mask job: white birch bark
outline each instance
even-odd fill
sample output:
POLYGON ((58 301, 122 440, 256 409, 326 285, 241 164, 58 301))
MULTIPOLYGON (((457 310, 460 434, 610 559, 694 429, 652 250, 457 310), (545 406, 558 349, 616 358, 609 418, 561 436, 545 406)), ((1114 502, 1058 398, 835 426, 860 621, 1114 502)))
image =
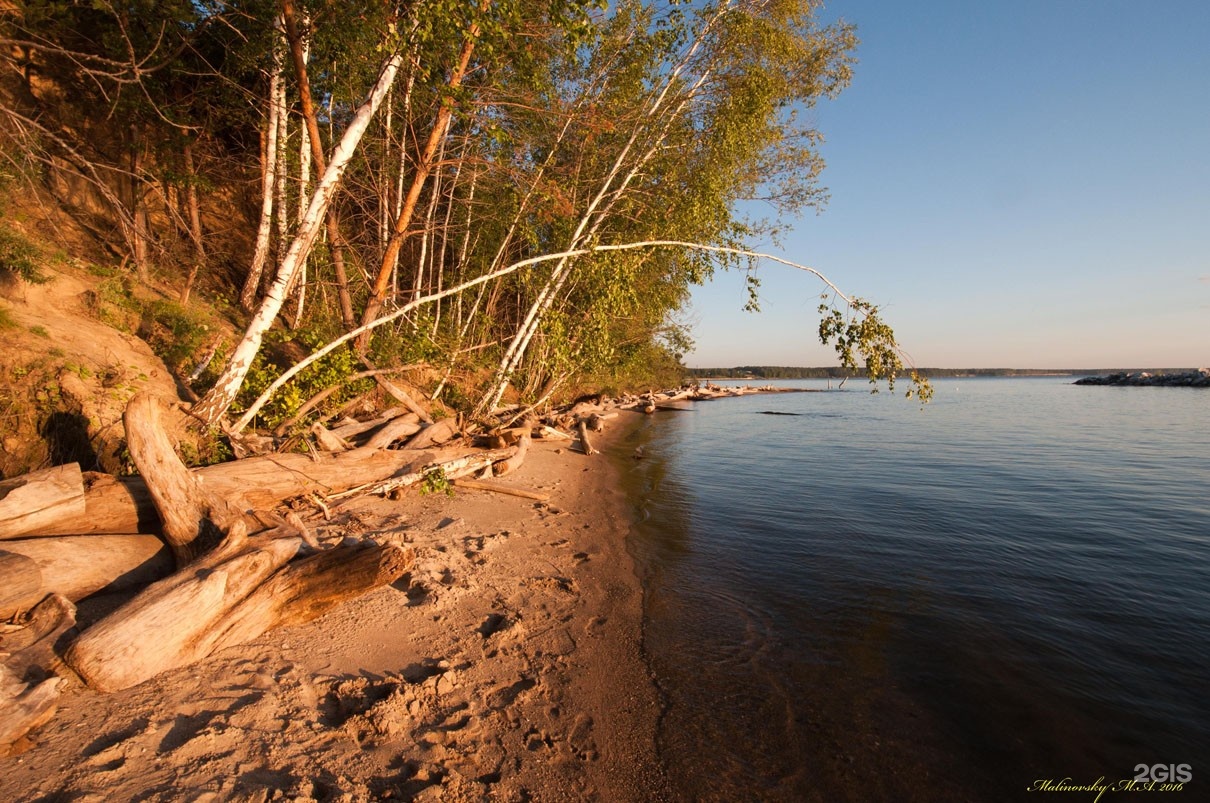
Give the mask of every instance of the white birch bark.
MULTIPOLYGON (((669 95, 693 60, 716 21, 730 9, 730 3, 726 3, 700 31, 694 42, 667 76, 659 93, 655 96, 611 167, 596 195, 587 207, 569 241, 567 252, 573 252, 585 243, 590 242, 606 219, 613 206, 639 171, 658 150, 671 124, 696 96, 709 74, 705 70, 671 113, 663 114, 669 95), (615 185, 635 145, 643 135, 653 135, 653 143, 630 168, 620 183, 615 185), (653 133, 652 125, 657 125, 659 130, 653 133)), ((484 415, 499 403, 545 314, 563 287, 572 256, 560 260, 527 313, 494 374, 492 384, 476 409, 477 415, 484 415)))
POLYGON ((254 358, 259 351, 264 334, 276 318, 285 300, 285 291, 298 272, 324 223, 328 206, 360 141, 398 72, 403 57, 397 53, 387 60, 369 97, 357 111, 334 151, 314 192, 306 214, 278 270, 276 278, 215 386, 197 406, 194 413, 211 424, 224 414, 236 397, 254 358))
POLYGON ((264 162, 262 173, 262 206, 255 247, 251 266, 240 296, 240 305, 247 310, 252 309, 268 257, 271 242, 274 205, 274 190, 276 186, 277 152, 277 138, 279 107, 277 101, 279 94, 279 86, 282 82, 282 60, 280 51, 275 46, 273 57, 273 71, 270 77, 269 95, 269 117, 266 129, 266 142, 264 162))
POLYGON ((673 240, 652 240, 621 244, 600 245, 528 258, 446 289, 415 300, 388 314, 350 331, 317 350, 284 372, 249 407, 229 430, 236 435, 247 427, 259 411, 277 391, 307 367, 348 342, 364 335, 376 328, 398 319, 425 304, 455 295, 477 286, 496 280, 524 268, 551 261, 569 259, 596 253, 668 247, 769 260, 793 268, 807 272, 815 276, 834 292, 836 296, 847 304, 851 304, 850 299, 819 270, 773 255, 728 247, 673 240))

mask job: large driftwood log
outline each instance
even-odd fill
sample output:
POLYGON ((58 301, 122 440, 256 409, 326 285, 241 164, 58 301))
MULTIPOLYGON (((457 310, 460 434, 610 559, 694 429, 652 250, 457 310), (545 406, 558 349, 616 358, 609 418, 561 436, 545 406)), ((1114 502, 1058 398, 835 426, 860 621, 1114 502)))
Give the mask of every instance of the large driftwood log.
POLYGON ((30 609, 44 597, 42 575, 38 564, 28 557, 7 551, 0 551, 0 619, 6 619, 17 613, 30 609))
POLYGON ((395 441, 404 439, 414 435, 423 429, 421 425, 414 415, 410 414, 389 422, 372 434, 363 447, 370 450, 385 449, 395 441))
POLYGON ((447 442, 453 438, 460 432, 456 420, 452 418, 447 418, 430 424, 416 434, 405 444, 405 448, 412 449, 422 449, 447 442))
POLYGON ((364 484, 339 493, 330 495, 328 499, 340 499, 361 494, 386 494, 397 489, 414 485, 423 481, 438 470, 445 479, 450 480, 475 474, 489 468, 495 463, 513 456, 517 450, 516 446, 476 452, 445 460, 440 460, 427 463, 415 470, 399 474, 386 480, 364 484))
POLYGON ((492 473, 496 476, 504 476, 518 469, 524 461, 528 453, 531 443, 531 436, 526 432, 521 434, 517 442, 516 452, 511 456, 494 464, 492 473))
POLYGON ((85 510, 84 484, 79 464, 73 463, 34 472, 0 482, 0 539, 15 538, 38 530, 59 519, 83 514, 85 510))
POLYGON ((392 408, 376 418, 361 422, 355 421, 330 428, 332 433, 347 440, 352 440, 357 436, 375 429, 401 417, 418 424, 421 419, 413 413, 408 412, 403 408, 392 408))
POLYGON ((220 647, 234 645, 279 625, 308 620, 338 603, 399 577, 409 564, 408 556, 395 546, 362 549, 343 546, 288 567, 304 541, 296 536, 275 537, 307 528, 296 517, 294 526, 248 538, 246 519, 220 499, 180 463, 166 437, 142 431, 156 421, 158 410, 154 399, 134 397, 125 416, 131 452, 155 502, 182 566, 180 571, 152 585, 76 639, 64 655, 64 660, 89 686, 102 691, 116 691, 136 685, 160 673, 198 661, 220 647), (209 527, 219 535, 218 543, 202 543, 209 527), (190 541, 187 537, 193 529, 200 535, 190 541))
POLYGON ((73 602, 99 592, 113 592, 143 587, 171 573, 175 564, 172 553, 163 541, 154 535, 77 535, 7 541, 3 544, 4 554, 0 554, 0 618, 6 618, 53 593, 60 594, 73 602), (38 583, 23 600, 18 600, 17 589, 24 588, 20 573, 14 574, 4 556, 29 562, 37 574, 38 583))
POLYGON ((395 582, 409 570, 413 562, 413 553, 390 544, 343 547, 320 552, 290 563, 261 585, 235 609, 227 619, 224 631, 215 639, 214 650, 245 643, 276 627, 302 624, 313 620, 344 601, 360 596, 378 587, 395 582))
POLYGON ((163 535, 181 566, 219 545, 233 521, 241 518, 241 513, 223 497, 206 493, 197 475, 189 470, 176 455, 174 446, 163 429, 159 401, 150 393, 140 392, 130 400, 123 417, 129 451, 142 476, 149 480, 148 487, 163 524, 163 535))
POLYGON ((578 423, 577 427, 580 437, 580 443, 581 449, 585 455, 592 455, 600 453, 593 447, 588 436, 588 428, 587 419, 582 418, 578 423))
POLYGON ((62 678, 54 677, 33 685, 27 685, 19 679, 6 667, 0 665, 0 754, 8 754, 12 749, 12 744, 32 730, 44 724, 54 716, 60 694, 58 686, 62 678))
POLYGON ((75 607, 67 599, 52 594, 32 610, 20 630, 5 634, 0 645, 7 654, 0 668, 0 754, 8 753, 13 743, 54 716, 60 694, 58 677, 47 677, 57 664, 56 644, 65 632, 75 625, 75 607))
POLYGON ((315 438, 317 443, 322 450, 329 452, 340 452, 350 449, 350 445, 342 438, 335 435, 321 424, 315 423, 310 426, 310 431, 315 438))
POLYGON ((209 655, 224 629, 224 619, 262 583, 297 554, 302 539, 276 538, 212 567, 190 567, 151 586, 83 634, 70 646, 63 659, 91 688, 108 692, 130 687, 168 670, 189 664, 209 655))
MULTIPOLYGON (((433 460, 432 451, 355 449, 347 452, 319 455, 317 459, 301 454, 271 454, 205 467, 193 472, 208 493, 226 498, 243 510, 272 508, 283 500, 312 493, 331 494, 356 486, 409 472, 433 460)), ((89 475, 85 515, 66 517, 40 531, 41 535, 104 533, 154 533, 159 531, 159 518, 143 477, 113 478, 107 475, 89 475)))
POLYGON ((21 629, 5 634, 0 641, 0 646, 6 654, 3 664, 18 677, 28 679, 41 679, 51 674, 59 664, 57 649, 59 641, 76 623, 76 609, 73 603, 62 595, 50 594, 38 604, 18 623, 21 629))

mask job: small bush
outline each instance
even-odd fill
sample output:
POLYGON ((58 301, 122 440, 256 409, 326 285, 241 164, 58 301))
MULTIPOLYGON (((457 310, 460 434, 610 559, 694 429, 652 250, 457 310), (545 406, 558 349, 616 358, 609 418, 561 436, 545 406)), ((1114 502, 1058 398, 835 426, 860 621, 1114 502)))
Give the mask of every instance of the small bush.
POLYGON ((40 269, 38 263, 40 255, 38 249, 22 235, 6 227, 0 226, 0 273, 6 273, 32 284, 44 284, 50 280, 40 269))

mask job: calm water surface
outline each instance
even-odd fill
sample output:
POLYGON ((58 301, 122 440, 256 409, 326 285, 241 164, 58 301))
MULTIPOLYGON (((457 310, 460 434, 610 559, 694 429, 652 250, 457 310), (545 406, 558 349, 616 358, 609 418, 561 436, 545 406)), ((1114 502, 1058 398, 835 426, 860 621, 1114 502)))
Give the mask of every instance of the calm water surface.
MULTIPOLYGON (((626 449, 642 444, 646 457, 626 463, 641 522, 631 541, 647 587, 645 649, 665 702, 659 745, 670 774, 686 800, 1035 800, 1049 795, 1026 791, 1037 779, 1133 779, 1137 763, 1191 764, 1194 777, 1180 799, 1195 800, 1210 786, 1210 393, 1191 389, 1076 387, 1067 379, 940 380, 935 401, 922 411, 914 402, 862 390, 756 396, 699 403, 689 412, 661 413, 646 420, 626 449)), ((1069 792, 1062 803, 1095 797, 1069 792)), ((798 382, 787 386, 826 388, 826 383, 798 382)))

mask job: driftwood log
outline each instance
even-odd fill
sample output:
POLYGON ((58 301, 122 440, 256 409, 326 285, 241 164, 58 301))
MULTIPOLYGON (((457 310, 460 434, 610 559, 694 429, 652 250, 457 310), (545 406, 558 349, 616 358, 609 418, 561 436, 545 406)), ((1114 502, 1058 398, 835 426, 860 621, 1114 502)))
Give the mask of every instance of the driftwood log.
POLYGON ((498 476, 504 476, 517 470, 526 458, 531 444, 531 437, 528 431, 519 436, 514 454, 498 462, 493 465, 493 475, 498 476))
POLYGON ((506 448, 471 453, 448 459, 429 462, 415 469, 381 481, 369 483, 354 487, 340 493, 330 495, 328 499, 339 499, 362 494, 375 494, 384 495, 396 490, 420 483, 439 473, 446 481, 477 474, 486 469, 490 470, 494 464, 512 457, 517 451, 517 447, 506 448))
POLYGON ((581 449, 585 455, 599 454, 599 451, 593 447, 588 435, 588 422, 586 418, 581 418, 577 426, 578 431, 580 438, 581 449))
POLYGON ((423 449, 445 443, 460 434, 456 419, 446 418, 430 424, 413 436, 404 446, 408 449, 423 449))
POLYGON ((550 495, 545 493, 504 485, 465 478, 454 479, 455 486, 472 490, 480 490, 540 501, 549 501, 550 495))
POLYGON ((13 743, 54 716, 60 694, 61 678, 48 676, 57 665, 56 645, 66 632, 75 625, 75 606, 59 595, 51 595, 31 611, 19 630, 5 634, 0 644, 6 654, 0 668, 0 755, 9 752, 13 743))
POLYGON ((6 619, 17 613, 30 609, 45 596, 41 571, 37 563, 29 557, 6 551, 0 551, 0 618, 6 619))
POLYGON ((129 451, 140 473, 147 481, 149 491, 162 521, 163 536, 181 565, 187 564, 197 557, 215 548, 223 539, 228 528, 243 515, 226 497, 209 493, 203 488, 202 481, 182 463, 162 425, 161 403, 154 395, 143 392, 135 395, 128 404, 123 417, 129 451))
POLYGON ((51 523, 66 517, 82 515, 85 511, 84 483, 79 464, 72 463, 38 471, 0 482, 0 539, 16 538, 39 530, 51 523))
MULTIPOLYGON (((193 472, 208 493, 228 499, 241 510, 272 508, 285 499, 315 493, 328 495, 383 478, 410 471, 433 460, 432 451, 355 449, 345 452, 319 455, 315 458, 301 454, 269 454, 201 468, 193 472)), ((86 475, 85 510, 84 514, 65 516, 39 530, 38 535, 106 533, 155 533, 160 531, 160 520, 144 477, 115 477, 90 473, 86 475)))
POLYGON ((36 604, 49 594, 56 593, 74 602, 96 593, 106 593, 141 588, 171 573, 176 565, 171 551, 161 539, 153 535, 84 535, 21 539, 3 542, 0 554, 0 619, 5 619, 36 604))
POLYGON ((305 621, 372 588, 397 580, 408 568, 412 556, 395 546, 337 547, 293 563, 304 543, 293 528, 248 537, 245 518, 181 463, 166 435, 152 431, 158 419, 158 402, 145 393, 131 400, 125 418, 129 447, 164 523, 165 536, 182 566, 178 572, 155 583, 78 637, 64 655, 64 660, 91 688, 112 692, 138 684, 162 672, 193 663, 220 648, 235 645, 277 626, 305 621))
POLYGON ((414 413, 391 420, 375 431, 366 442, 364 448, 373 450, 386 448, 396 441, 408 438, 421 431, 422 427, 414 413))

